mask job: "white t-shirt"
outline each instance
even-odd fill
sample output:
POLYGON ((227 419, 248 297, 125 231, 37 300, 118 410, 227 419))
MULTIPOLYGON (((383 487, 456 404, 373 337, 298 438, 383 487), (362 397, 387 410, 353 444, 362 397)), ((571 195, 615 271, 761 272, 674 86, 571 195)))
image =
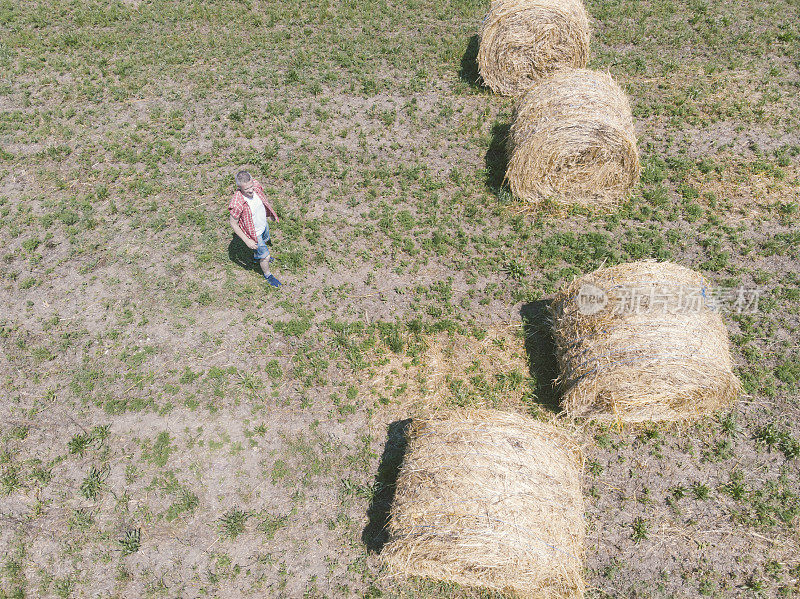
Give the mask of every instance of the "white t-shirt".
POLYGON ((257 194, 254 191, 252 198, 244 197, 252 213, 255 232, 257 237, 261 237, 267 226, 267 219, 265 206, 257 194))

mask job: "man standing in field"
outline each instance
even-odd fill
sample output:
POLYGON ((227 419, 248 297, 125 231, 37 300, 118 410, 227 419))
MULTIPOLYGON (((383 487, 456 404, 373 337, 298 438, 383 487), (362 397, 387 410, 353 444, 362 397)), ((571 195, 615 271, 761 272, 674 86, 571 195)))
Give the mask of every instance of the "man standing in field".
POLYGON ((234 231, 247 247, 254 250, 254 261, 259 263, 265 278, 272 287, 280 287, 281 283, 270 271, 270 263, 273 259, 266 244, 270 237, 268 221, 268 217, 278 222, 278 216, 269 202, 263 188, 259 182, 251 177, 249 172, 242 170, 236 174, 235 179, 238 189, 233 195, 228 206, 230 213, 230 223, 234 231))

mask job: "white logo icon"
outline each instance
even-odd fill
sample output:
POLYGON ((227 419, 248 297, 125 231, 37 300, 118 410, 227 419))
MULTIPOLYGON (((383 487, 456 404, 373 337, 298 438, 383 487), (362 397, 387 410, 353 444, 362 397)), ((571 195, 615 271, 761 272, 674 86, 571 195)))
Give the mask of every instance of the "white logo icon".
POLYGON ((577 295, 577 304, 579 313, 586 315, 592 315, 598 313, 607 306, 609 299, 606 291, 596 286, 589 284, 583 284, 577 295))

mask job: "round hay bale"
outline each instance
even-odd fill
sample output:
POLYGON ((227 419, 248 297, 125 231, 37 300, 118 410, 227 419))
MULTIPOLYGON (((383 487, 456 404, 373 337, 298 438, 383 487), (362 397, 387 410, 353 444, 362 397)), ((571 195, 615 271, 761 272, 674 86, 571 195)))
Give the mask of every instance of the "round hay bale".
POLYGON ((643 261, 603 268, 579 278, 559 291, 552 303, 554 334, 560 370, 559 381, 563 389, 562 406, 568 415, 606 421, 640 422, 645 421, 675 421, 699 417, 728 405, 741 391, 741 384, 733 372, 727 332, 721 317, 710 299, 714 297, 708 281, 700 274, 674 263, 643 261))
POLYGON ((575 443, 563 430, 513 414, 492 410, 461 410, 413 421, 409 434, 409 444, 398 478, 388 528, 391 537, 381 554, 391 573, 427 577, 469 586, 515 593, 522 597, 583 598, 584 584, 581 575, 584 556, 585 527, 580 480, 583 456, 575 443))
POLYGON ((483 80, 494 92, 506 95, 518 95, 524 92, 539 80, 562 68, 583 68, 588 62, 590 31, 587 13, 581 0, 494 0, 479 30, 480 45, 477 57, 479 71, 483 80))
POLYGON ((609 74, 580 69, 560 72, 532 88, 516 105, 508 143, 509 160, 506 178, 514 195, 535 205, 542 200, 553 197, 565 202, 605 207, 624 198, 639 180, 640 164, 633 121, 627 96, 609 74))

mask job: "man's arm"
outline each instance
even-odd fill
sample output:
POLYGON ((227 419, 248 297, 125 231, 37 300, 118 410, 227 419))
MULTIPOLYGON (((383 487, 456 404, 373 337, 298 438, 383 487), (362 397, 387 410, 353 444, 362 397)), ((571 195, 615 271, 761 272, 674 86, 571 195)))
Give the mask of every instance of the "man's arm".
POLYGON ((247 236, 243 231, 239 225, 237 220, 231 214, 230 219, 230 223, 234 231, 237 235, 245 244, 249 248, 255 250, 257 247, 257 243, 247 236))

